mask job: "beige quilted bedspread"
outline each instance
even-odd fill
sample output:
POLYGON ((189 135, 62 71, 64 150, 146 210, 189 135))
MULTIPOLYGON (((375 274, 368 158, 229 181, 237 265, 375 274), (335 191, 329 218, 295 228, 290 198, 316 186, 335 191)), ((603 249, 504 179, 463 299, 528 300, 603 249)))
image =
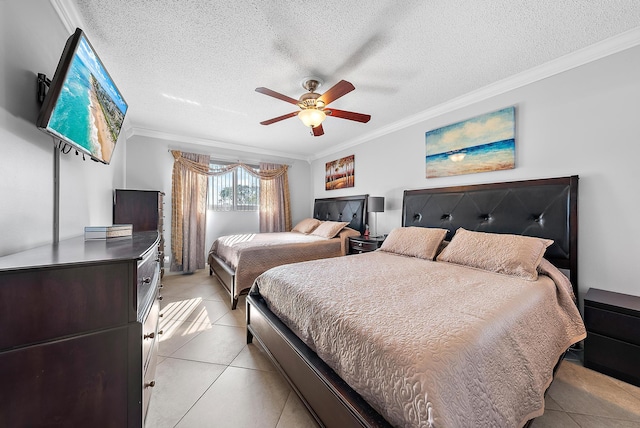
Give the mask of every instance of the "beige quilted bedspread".
POLYGON ((249 289, 258 275, 273 267, 285 264, 340 256, 345 254, 347 237, 359 234, 352 230, 344 230, 338 237, 330 239, 317 236, 293 232, 266 233, 233 235, 224 236, 215 240, 208 254, 215 254, 227 263, 236 272, 236 290, 239 295, 244 290, 249 289))
POLYGON ((256 280, 252 293, 260 292, 273 312, 279 317, 355 390, 393 425, 399 427, 521 427, 527 420, 543 414, 545 390, 552 380, 552 370, 559 357, 569 346, 585 337, 585 329, 573 299, 570 282, 544 259, 540 271, 550 273, 556 282, 543 274, 534 282, 441 262, 435 262, 376 251, 371 253, 278 267, 270 270, 256 280))

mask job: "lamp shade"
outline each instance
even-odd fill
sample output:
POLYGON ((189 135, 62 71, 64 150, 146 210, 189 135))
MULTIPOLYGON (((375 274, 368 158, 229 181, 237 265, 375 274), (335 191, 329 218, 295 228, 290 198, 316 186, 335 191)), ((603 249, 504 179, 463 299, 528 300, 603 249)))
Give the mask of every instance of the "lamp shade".
POLYGON ((368 211, 371 212, 384 212, 384 197, 369 197, 368 200, 368 211))
POLYGON ((302 110, 298 113, 298 116, 305 126, 311 127, 315 127, 319 125, 323 122, 327 115, 321 110, 311 108, 302 110))

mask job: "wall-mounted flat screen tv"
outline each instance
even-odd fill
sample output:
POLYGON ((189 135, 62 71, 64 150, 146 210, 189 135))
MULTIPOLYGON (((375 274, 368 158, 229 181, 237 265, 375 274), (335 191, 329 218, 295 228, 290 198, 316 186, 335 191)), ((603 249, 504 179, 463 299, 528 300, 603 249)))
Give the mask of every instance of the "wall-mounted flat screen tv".
POLYGON ((119 136, 128 106, 83 31, 78 28, 68 39, 45 98, 37 122, 38 128, 72 146, 79 151, 102 163, 109 164, 119 136))

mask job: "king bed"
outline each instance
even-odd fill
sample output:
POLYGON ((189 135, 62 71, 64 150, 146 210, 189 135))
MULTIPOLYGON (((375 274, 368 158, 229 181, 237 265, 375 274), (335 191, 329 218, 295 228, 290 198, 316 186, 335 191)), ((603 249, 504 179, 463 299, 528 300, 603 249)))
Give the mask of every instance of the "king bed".
POLYGON ((284 264, 345 255, 348 251, 348 237, 357 236, 364 233, 366 225, 368 194, 342 197, 316 199, 314 204, 313 218, 306 219, 297 224, 291 232, 248 234, 221 236, 214 241, 208 255, 210 275, 215 275, 230 294, 232 310, 236 308, 239 296, 248 292, 256 277, 270 268, 284 264))
POLYGON ((310 261, 272 268, 257 278, 247 299, 247 341, 257 340, 320 424, 329 427, 428 427, 503 426, 521 427, 544 412, 544 394, 566 349, 586 336, 575 298, 577 291, 577 176, 559 178, 409 191, 404 192, 402 227, 393 229, 378 251, 336 259, 310 261))

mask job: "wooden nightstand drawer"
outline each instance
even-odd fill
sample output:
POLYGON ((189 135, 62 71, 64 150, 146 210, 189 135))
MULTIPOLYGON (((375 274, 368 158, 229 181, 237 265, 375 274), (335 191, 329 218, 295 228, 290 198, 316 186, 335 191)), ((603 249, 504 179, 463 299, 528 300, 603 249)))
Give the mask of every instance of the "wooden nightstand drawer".
POLYGON ((358 237, 349 237, 349 254, 356 254, 373 251, 377 250, 382 244, 385 238, 366 238, 363 236, 358 237))
POLYGON ((584 344, 584 366, 636 385, 640 386, 640 330, 640 297, 591 288, 584 297, 584 316, 587 335, 584 344))
POLYGON ((584 363, 585 367, 590 368, 632 384, 640 386, 640 351, 640 346, 634 345, 594 333, 588 333, 585 343, 584 363))
POLYGON ((631 343, 631 344, 640 345, 640 317, 636 317, 616 312, 588 306, 588 302, 584 308, 584 315, 585 325, 588 331, 600 334, 609 337, 631 343))
POLYGON ((350 246, 352 250, 359 251, 364 251, 364 252, 377 250, 378 246, 376 242, 351 241, 351 245, 350 246))

